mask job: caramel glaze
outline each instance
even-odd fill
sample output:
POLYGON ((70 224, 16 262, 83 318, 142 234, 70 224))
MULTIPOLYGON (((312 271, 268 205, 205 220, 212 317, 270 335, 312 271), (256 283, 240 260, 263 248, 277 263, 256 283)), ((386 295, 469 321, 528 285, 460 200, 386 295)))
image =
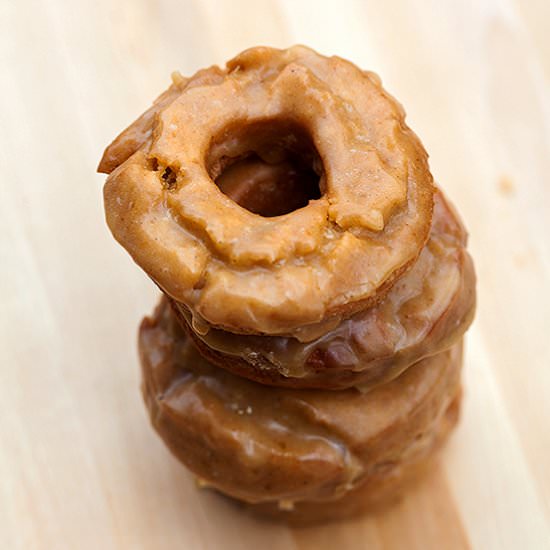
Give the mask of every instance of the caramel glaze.
MULTIPOLYGON (((198 324, 181 304, 172 301, 175 312, 203 355, 215 364, 241 376, 269 385, 300 388, 323 388, 336 390, 356 385, 366 390, 396 377, 408 367, 423 358, 447 349, 460 339, 472 321, 475 307, 475 275, 471 259, 466 250, 466 232, 440 190, 435 194, 434 212, 429 240, 412 268, 398 280, 379 304, 358 313, 311 341, 301 341, 294 337, 240 335, 198 324)), ((279 182, 286 168, 250 163, 235 174, 229 172, 221 181, 220 187, 237 202, 249 208, 280 208, 293 194, 284 192, 291 186, 275 186, 276 192, 261 191, 266 181, 279 182)))
POLYGON ((201 357, 176 320, 164 298, 151 318, 144 319, 139 331, 139 346, 143 377, 143 393, 154 427, 174 454, 205 483, 232 497, 254 504, 263 503, 259 510, 268 513, 279 507, 289 519, 296 517, 300 522, 324 517, 323 508, 339 508, 340 499, 348 495, 355 502, 349 511, 360 511, 399 492, 402 481, 409 480, 439 445, 456 418, 450 411, 456 410, 460 392, 461 344, 421 361, 398 378, 367 393, 352 388, 337 392, 318 390, 298 390, 267 387, 233 375, 212 365, 201 357))
POLYGON ((399 461, 389 461, 378 466, 376 474, 358 485, 343 497, 329 501, 306 501, 294 502, 290 501, 264 502, 252 504, 241 503, 253 513, 271 519, 282 520, 296 526, 302 526, 339 520, 363 514, 380 514, 401 499, 405 492, 421 482, 423 478, 434 465, 439 450, 447 440, 459 418, 461 399, 461 391, 456 396, 436 423, 431 444, 424 447, 423 452, 413 453, 407 459, 399 461))
POLYGON ((284 50, 259 47, 241 53, 222 68, 212 67, 185 79, 179 75, 158 101, 107 148, 98 169, 109 173, 104 189, 106 221, 115 238, 166 294, 186 308, 204 324, 233 333, 303 337, 306 332, 327 333, 327 321, 336 322, 377 303, 417 258, 428 237, 432 215, 434 189, 425 151, 415 134, 406 126, 404 109, 381 87, 380 78, 340 58, 322 56, 307 47, 297 46, 284 50), (319 179, 319 190, 298 208, 280 215, 262 216, 241 207, 221 192, 215 181, 236 163, 252 154, 273 165, 292 157, 301 159, 319 179))

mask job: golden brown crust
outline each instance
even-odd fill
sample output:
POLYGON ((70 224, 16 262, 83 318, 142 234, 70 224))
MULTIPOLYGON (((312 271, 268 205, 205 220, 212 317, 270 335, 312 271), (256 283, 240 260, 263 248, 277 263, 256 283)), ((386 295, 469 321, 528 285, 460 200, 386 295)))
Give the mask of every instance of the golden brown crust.
POLYGON ((173 84, 157 98, 152 106, 146 111, 133 123, 118 136, 106 149, 97 168, 98 172, 109 174, 117 167, 128 159, 148 141, 150 140, 155 118, 159 111, 171 103, 181 91, 179 85, 173 84))
MULTIPOLYGON (((289 507, 288 502, 293 502, 297 521, 303 521, 326 505, 332 510, 339 500, 353 514, 399 493, 401 486, 433 454, 454 422, 448 421, 448 410, 458 400, 461 353, 460 345, 419 363, 395 380, 366 393, 353 389, 338 392, 270 388, 234 376, 209 364, 197 353, 173 317, 167 302, 163 301, 152 318, 142 321, 139 345, 143 374, 143 393, 155 428, 175 455, 206 483, 227 494, 250 503, 265 503, 258 508, 268 511, 275 506, 289 507)), ((294 514, 290 509, 285 514, 290 520, 294 514)))
POLYGON ((322 323, 332 316, 346 317, 376 302, 417 257, 428 236, 433 202, 433 188, 425 151, 414 134, 405 126, 403 109, 382 88, 374 76, 341 59, 323 57, 302 46, 283 50, 256 48, 245 51, 227 64, 227 69, 204 71, 171 92, 129 131, 108 148, 100 168, 110 171, 132 151, 136 151, 111 172, 104 189, 107 221, 115 237, 167 294, 190 310, 198 319, 231 332, 261 334, 294 334, 310 325, 322 331, 322 323), (222 193, 212 181, 227 164, 253 151, 270 159, 302 144, 302 133, 309 134, 315 150, 310 153, 321 180, 322 197, 297 210, 274 218, 265 218, 245 210, 222 193))
POLYGON ((422 481, 423 477, 428 475, 437 457, 437 452, 446 442, 459 418, 462 393, 460 389, 439 420, 432 443, 421 452, 405 461, 388 462, 378 466, 377 475, 361 484, 340 499, 318 502, 268 502, 249 505, 240 503, 252 513, 272 520, 283 521, 294 526, 304 526, 341 520, 364 514, 379 514, 399 501, 407 491, 422 481))
POLYGON ((360 384, 365 390, 393 379, 411 365, 423 358, 448 348, 461 338, 471 322, 475 307, 475 276, 471 260, 465 249, 466 233, 460 222, 440 191, 435 194, 435 206, 430 237, 417 262, 393 287, 383 300, 371 308, 362 311, 343 322, 327 333, 309 342, 300 342, 294 338, 238 335, 214 329, 198 332, 191 326, 192 318, 179 304, 171 301, 175 313, 203 356, 213 363, 238 375, 269 385, 299 388, 319 388, 336 390, 360 384))

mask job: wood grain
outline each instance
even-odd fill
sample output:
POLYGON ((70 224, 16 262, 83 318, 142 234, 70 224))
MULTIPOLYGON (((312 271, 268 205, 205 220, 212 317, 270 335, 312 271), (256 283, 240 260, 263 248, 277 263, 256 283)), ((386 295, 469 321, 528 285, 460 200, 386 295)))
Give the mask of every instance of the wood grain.
POLYGON ((544 0, 384 1, 341 0, 337 2, 302 1, 60 0, 5 0, 0 3, 0 164, 3 176, 0 185, 0 447, 0 548, 13 549, 334 549, 550 549, 550 182, 550 3, 544 0), (103 147, 167 85, 172 70, 188 74, 203 66, 222 62, 247 46, 260 44, 286 46, 300 41, 326 54, 338 54, 380 74, 387 88, 406 106, 409 121, 430 153, 433 173, 460 209, 469 229, 479 278, 479 309, 467 344, 465 409, 460 427, 431 476, 393 510, 381 516, 301 531, 253 520, 214 494, 198 493, 190 476, 177 464, 150 429, 140 397, 135 339, 137 323, 155 302, 155 288, 109 236, 103 217, 101 191, 103 177, 93 174, 103 147))

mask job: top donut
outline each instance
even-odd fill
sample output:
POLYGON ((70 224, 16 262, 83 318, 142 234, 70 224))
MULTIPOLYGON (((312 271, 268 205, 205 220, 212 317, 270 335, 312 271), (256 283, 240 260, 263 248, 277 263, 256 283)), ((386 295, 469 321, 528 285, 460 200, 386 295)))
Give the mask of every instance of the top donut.
POLYGON ((198 327, 205 324, 238 333, 291 335, 304 339, 314 338, 342 319, 379 301, 399 275, 417 258, 429 235, 434 190, 426 153, 416 135, 406 126, 403 108, 382 88, 378 77, 338 57, 324 57, 301 45, 285 50, 260 47, 247 50, 227 63, 225 71, 215 67, 198 72, 188 80, 176 74, 172 85, 147 111, 106 149, 98 170, 110 173, 104 189, 107 222, 115 237, 165 293, 191 311, 198 327), (305 205, 284 214, 268 217, 250 211, 233 201, 216 184, 216 179, 235 164, 253 156, 265 164, 294 164, 298 176, 306 171, 318 180, 305 205))

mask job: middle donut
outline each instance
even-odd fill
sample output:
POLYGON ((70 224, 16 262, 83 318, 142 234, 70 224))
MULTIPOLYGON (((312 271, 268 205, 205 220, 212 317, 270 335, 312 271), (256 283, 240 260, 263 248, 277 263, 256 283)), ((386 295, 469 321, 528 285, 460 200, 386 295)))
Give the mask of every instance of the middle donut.
MULTIPOLYGON (((191 313, 174 300, 170 302, 176 315, 201 352, 209 361, 238 375, 269 385, 298 388, 338 389, 359 386, 366 390, 395 378, 411 365, 424 358, 438 353, 450 347, 460 339, 472 321, 475 305, 475 276, 472 261, 465 248, 467 235, 456 214, 438 189, 434 196, 434 209, 429 239, 414 266, 396 282, 382 301, 343 321, 330 331, 309 341, 301 341, 296 337, 245 335, 194 324, 191 313)), ((269 185, 279 186, 279 197, 284 197, 278 180, 289 181, 289 174, 284 174, 284 166, 266 168, 260 164, 249 163, 234 174, 230 173, 219 182, 220 188, 236 201, 250 209, 265 209, 265 196, 271 196, 269 185)))

